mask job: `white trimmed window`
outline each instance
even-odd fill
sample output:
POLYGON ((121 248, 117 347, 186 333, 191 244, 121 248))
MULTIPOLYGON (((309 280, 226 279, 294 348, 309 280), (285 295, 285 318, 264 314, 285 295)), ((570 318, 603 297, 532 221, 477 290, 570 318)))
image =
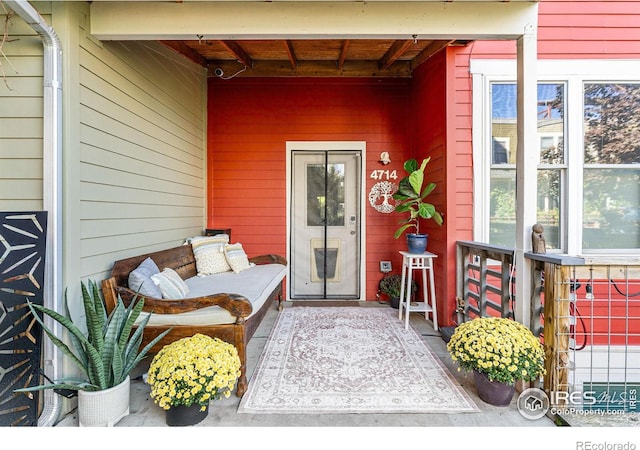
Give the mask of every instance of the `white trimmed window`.
MULTIPOLYGON (((614 254, 637 253, 640 246, 640 61, 538 61, 538 141, 539 145, 537 211, 537 221, 543 225, 548 251, 574 254, 601 253, 614 254)), ((471 62, 473 81, 474 222, 475 240, 511 247, 515 245, 515 167, 517 149, 515 60, 476 60, 471 62)))

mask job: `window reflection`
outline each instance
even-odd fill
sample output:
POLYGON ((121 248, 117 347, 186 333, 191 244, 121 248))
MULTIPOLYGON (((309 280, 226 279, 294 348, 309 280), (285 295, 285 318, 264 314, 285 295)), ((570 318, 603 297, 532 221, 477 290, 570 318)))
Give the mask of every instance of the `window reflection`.
MULTIPOLYGON (((513 247, 515 236, 515 187, 517 144, 517 87, 515 83, 492 83, 491 88, 491 141, 490 200, 490 220, 489 243, 513 247)), ((565 86, 561 83, 545 83, 538 85, 538 118, 537 125, 540 156, 538 175, 537 221, 544 226, 546 244, 549 249, 561 249, 562 234, 561 195, 565 156, 564 145, 564 98, 565 86)))
POLYGON ((583 249, 627 249, 640 247, 640 169, 627 166, 640 164, 640 84, 604 83, 584 83, 584 114, 583 118, 584 140, 584 160, 583 249))
POLYGON ((326 164, 309 164, 307 167, 307 226, 344 226, 344 194, 344 180, 345 166, 341 163, 326 164))

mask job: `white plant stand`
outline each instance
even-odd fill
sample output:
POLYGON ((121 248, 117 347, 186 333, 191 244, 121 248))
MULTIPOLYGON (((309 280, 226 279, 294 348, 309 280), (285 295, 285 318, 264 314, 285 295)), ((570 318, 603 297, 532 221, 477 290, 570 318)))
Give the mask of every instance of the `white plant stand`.
POLYGON ((403 251, 399 251, 403 258, 401 281, 401 290, 399 304, 399 319, 403 320, 403 308, 405 311, 405 330, 408 326, 410 312, 424 312, 426 320, 429 320, 429 313, 431 313, 434 330, 437 331, 438 327, 434 280, 433 259, 438 256, 428 251, 421 254, 416 254, 403 251), (414 269, 422 271, 422 281, 423 297, 424 301, 420 302, 411 302, 411 289, 414 269))

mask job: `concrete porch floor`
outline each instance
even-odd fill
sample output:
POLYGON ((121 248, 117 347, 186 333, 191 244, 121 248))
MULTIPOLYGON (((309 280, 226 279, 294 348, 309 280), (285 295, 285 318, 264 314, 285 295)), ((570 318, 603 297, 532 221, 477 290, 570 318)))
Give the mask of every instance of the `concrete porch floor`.
MULTIPOLYGON (((156 444, 161 448, 188 445, 212 445, 218 448, 229 445, 233 448, 266 448, 292 449, 325 447, 339 449, 350 447, 387 450, 403 444, 424 446, 428 448, 447 446, 452 448, 537 450, 547 444, 549 448, 600 449, 597 445, 619 444, 628 449, 640 448, 640 437, 637 426, 639 422, 633 420, 617 423, 601 419, 591 423, 578 422, 565 426, 558 426, 547 417, 536 420, 525 419, 518 411, 516 405, 517 392, 510 407, 497 407, 486 404, 477 397, 472 376, 458 371, 447 352, 445 342, 421 313, 412 313, 410 322, 482 411, 475 413, 439 414, 236 414, 240 401, 235 395, 211 404, 208 417, 198 425, 191 427, 167 427, 163 411, 149 397, 149 387, 140 379, 148 366, 148 362, 139 366, 133 374, 130 415, 124 418, 113 428, 77 428, 77 416, 73 411, 50 430, 64 433, 65 439, 47 439, 48 433, 41 436, 46 447, 66 450, 86 447, 86 440, 73 437, 86 437, 95 442, 123 443, 127 449, 133 443, 152 448, 156 444)), ((278 314, 275 305, 268 313, 248 346, 248 377, 252 375, 278 314)), ((359 302, 360 307, 390 307, 376 302, 359 302)), ((316 302, 308 306, 319 304, 330 307, 331 302, 316 302)), ((295 307, 288 302, 286 308, 295 307)))
MULTIPOLYGON (((457 370, 450 358, 444 341, 438 332, 434 331, 431 322, 426 321, 423 313, 412 313, 410 319, 412 325, 422 336, 432 350, 442 361, 469 394, 482 412, 450 414, 297 414, 236 414, 240 399, 233 395, 229 398, 212 402, 207 418, 195 427, 393 427, 488 427, 492 426, 525 427, 556 427, 548 417, 533 421, 523 417, 518 411, 515 405, 517 394, 509 407, 496 407, 485 403, 477 397, 473 382, 473 377, 457 370)), ((115 427, 166 427, 164 411, 155 404, 149 395, 150 388, 142 381, 141 376, 147 370, 150 358, 132 373, 130 414, 119 422, 115 427)), ((253 373, 263 348, 269 336, 278 313, 275 305, 268 313, 248 345, 248 377, 253 373)), ((74 411, 61 420, 56 427, 74 427, 78 425, 77 416, 74 411)), ((390 307, 376 302, 358 302, 361 307, 390 307)), ((285 308, 295 307, 287 301, 285 308)))

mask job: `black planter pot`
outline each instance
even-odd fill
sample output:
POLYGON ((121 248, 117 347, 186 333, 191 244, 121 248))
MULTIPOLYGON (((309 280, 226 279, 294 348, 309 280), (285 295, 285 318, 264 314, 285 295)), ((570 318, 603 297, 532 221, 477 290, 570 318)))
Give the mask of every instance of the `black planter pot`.
POLYGON ((515 392, 515 385, 511 385, 495 381, 490 381, 486 374, 474 370, 474 379, 478 395, 480 399, 494 406, 507 406, 510 404, 515 392))
POLYGON ((399 309, 399 297, 390 297, 390 298, 389 302, 391 307, 395 309, 399 309))
POLYGON ((420 234, 410 233, 406 235, 407 241, 408 252, 414 254, 421 254, 425 252, 427 246, 428 234, 420 234))
POLYGON ((208 405, 206 406, 204 411, 201 411, 201 405, 195 404, 187 407, 182 405, 169 407, 171 408, 165 411, 165 420, 168 426, 189 426, 199 423, 207 417, 208 413, 208 405))

